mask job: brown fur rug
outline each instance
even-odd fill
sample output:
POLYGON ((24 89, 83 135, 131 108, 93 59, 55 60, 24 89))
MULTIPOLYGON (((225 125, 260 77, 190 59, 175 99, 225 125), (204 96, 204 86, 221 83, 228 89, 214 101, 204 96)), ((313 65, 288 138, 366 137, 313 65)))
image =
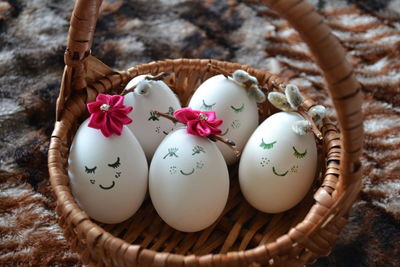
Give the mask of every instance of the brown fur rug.
MULTIPOLYGON (((0 266, 81 266, 78 255, 70 250, 56 221, 53 198, 49 186, 46 159, 49 138, 54 122, 54 108, 61 78, 68 23, 74 1, 44 0, 0 0, 0 191, 0 266)), ((363 159, 363 187, 346 226, 329 256, 316 262, 313 266, 400 266, 400 35, 400 0, 312 0, 349 53, 347 58, 355 67, 355 74, 361 83, 366 98, 363 105, 366 133, 363 159)), ((114 68, 123 69, 139 63, 168 58, 215 58, 247 64, 277 73, 299 85, 312 97, 328 107, 332 105, 327 96, 321 74, 304 44, 286 22, 268 9, 250 0, 217 0, 199 1, 169 0, 146 1, 142 0, 107 0, 96 29, 93 54, 114 68)), ((329 116, 334 119, 334 112, 329 107, 329 116)))

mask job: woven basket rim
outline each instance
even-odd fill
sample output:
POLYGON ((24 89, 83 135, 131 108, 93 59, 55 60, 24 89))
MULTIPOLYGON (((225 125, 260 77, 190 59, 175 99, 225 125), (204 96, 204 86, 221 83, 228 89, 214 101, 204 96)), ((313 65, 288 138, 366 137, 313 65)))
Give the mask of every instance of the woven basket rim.
MULTIPOLYGON (((209 69, 210 63, 225 68, 228 66, 239 69, 243 69, 260 79, 261 84, 266 83, 270 86, 278 88, 282 82, 278 76, 271 75, 264 71, 255 69, 246 65, 241 65, 234 63, 215 60, 181 59, 152 62, 136 66, 129 69, 125 72, 114 73, 110 77, 104 78, 104 81, 100 80, 98 84, 106 84, 106 81, 111 81, 110 85, 115 84, 121 86, 125 85, 130 79, 138 75, 147 73, 156 74, 161 71, 170 71, 174 72, 185 71, 192 68, 197 70, 202 68, 209 69)), ((50 179, 58 200, 58 213, 63 217, 69 218, 71 225, 75 225, 78 233, 87 231, 88 227, 99 234, 107 236, 107 240, 114 240, 122 246, 128 247, 135 247, 140 251, 152 251, 147 253, 158 255, 163 255, 164 252, 153 251, 136 244, 129 244, 124 240, 114 236, 87 216, 78 206, 73 197, 65 177, 62 183, 51 175, 50 179)), ((328 218, 331 222, 335 218, 344 224, 343 214, 347 212, 347 209, 343 209, 332 218, 332 213, 328 212, 333 206, 334 201, 329 193, 323 194, 327 190, 319 191, 316 194, 315 198, 324 204, 316 202, 307 215, 314 223, 313 229, 303 221, 293 228, 293 229, 306 227, 311 233, 320 226, 327 223, 328 218), (318 222, 315 222, 315 210, 320 210, 324 208, 324 212, 320 217, 318 222)), ((73 129, 69 128, 64 136, 60 138, 59 134, 58 126, 71 125, 65 121, 71 120, 70 114, 77 110, 73 99, 67 105, 53 136, 60 141, 65 142, 67 137, 73 129)), ((273 248, 282 243, 279 239, 277 241, 268 243, 264 245, 260 245, 258 249, 262 248, 272 254, 273 248)), ((325 127, 329 127, 329 134, 337 133, 334 140, 338 140, 337 129, 332 123, 326 123, 325 127)), ((242 251, 228 252, 230 255, 243 253, 247 251, 249 255, 256 252, 257 248, 242 251)), ((59 173, 66 170, 58 166, 52 171, 59 173)), ((191 256, 169 253, 169 255, 174 255, 186 259, 191 256)), ((84 103, 89 101, 83 100, 84 95, 80 94, 76 97, 84 103)), ((315 104, 311 101, 305 102, 310 106, 315 104)), ((85 111, 79 108, 81 114, 76 117, 80 117, 85 111)), ((281 238, 289 238, 288 234, 281 236, 281 238)), ((64 157, 67 157, 68 152, 64 151, 64 157)), ((97 85, 88 85, 94 89, 97 85)), ((207 254, 214 256, 223 254, 207 254)), ((334 157, 328 160, 335 161, 334 157)), ((199 258, 208 256, 204 255, 199 258)))
MULTIPOLYGON (((348 212, 360 189, 361 179, 361 171, 359 158, 362 152, 363 130, 361 107, 362 97, 360 86, 355 78, 350 64, 346 61, 344 49, 333 35, 321 16, 315 12, 315 7, 303 0, 257 0, 256 2, 267 4, 292 25, 309 47, 317 63, 324 73, 330 94, 336 111, 340 129, 340 135, 334 125, 328 122, 322 130, 328 146, 326 164, 330 178, 326 178, 314 196, 316 202, 302 222, 275 241, 252 249, 224 254, 212 254, 199 257, 154 252, 136 245, 130 245, 97 227, 77 205, 69 192, 68 177, 65 172, 65 157, 68 153, 68 142, 78 114, 83 114, 86 100, 93 100, 98 93, 121 87, 131 77, 141 73, 157 72, 167 67, 183 73, 187 63, 201 70, 210 62, 222 68, 230 66, 241 66, 237 64, 213 60, 187 59, 165 60, 139 65, 122 72, 114 71, 90 54, 94 31, 102 0, 77 0, 71 19, 67 48, 64 58, 66 65, 57 102, 57 120, 50 144, 48 162, 51 184, 57 198, 57 212, 60 216, 60 224, 73 247, 80 252, 84 262, 112 265, 136 264, 145 265, 158 264, 172 266, 188 266, 217 264, 242 265, 254 262, 262 264, 279 265, 284 262, 303 264, 309 263, 319 257, 328 253, 340 230, 344 226, 348 212)), ((278 76, 263 76, 262 71, 245 66, 243 67, 270 87, 279 86, 282 82, 278 76)), ((306 101, 305 105, 313 105, 306 101)))

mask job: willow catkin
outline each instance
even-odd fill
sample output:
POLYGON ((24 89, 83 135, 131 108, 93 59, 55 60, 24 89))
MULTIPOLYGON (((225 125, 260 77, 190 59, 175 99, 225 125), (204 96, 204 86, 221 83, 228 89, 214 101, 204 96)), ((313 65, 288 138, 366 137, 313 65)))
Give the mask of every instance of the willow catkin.
POLYGON ((292 130, 296 133, 300 135, 304 135, 311 131, 311 123, 309 121, 305 120, 302 120, 294 122, 292 126, 292 130))
POLYGON ((293 110, 297 110, 299 106, 300 106, 304 99, 300 92, 299 88, 296 85, 292 84, 288 84, 285 89, 285 94, 288 102, 293 110))
POLYGON ((275 92, 270 92, 268 95, 268 99, 271 104, 277 108, 283 111, 289 112, 293 110, 290 105, 286 97, 283 93, 275 92))

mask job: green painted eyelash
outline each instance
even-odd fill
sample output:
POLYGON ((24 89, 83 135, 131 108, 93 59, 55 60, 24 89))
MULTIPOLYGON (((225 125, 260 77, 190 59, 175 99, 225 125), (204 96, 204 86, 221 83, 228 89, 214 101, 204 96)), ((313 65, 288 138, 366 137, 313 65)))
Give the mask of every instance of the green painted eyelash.
POLYGON ((193 151, 192 155, 199 154, 202 152, 205 153, 205 152, 204 148, 197 145, 193 147, 192 151, 193 151))
POLYGON ((162 158, 165 159, 169 156, 170 157, 174 157, 172 156, 177 157, 179 156, 175 153, 178 151, 178 148, 169 148, 168 151, 168 153, 162 158))
POLYGON ((88 168, 86 165, 85 168, 85 172, 89 174, 95 174, 95 169, 96 171, 97 167, 96 165, 94 168, 88 168))
POLYGON ((243 111, 244 109, 244 104, 242 104, 239 108, 235 108, 232 104, 232 106, 230 106, 234 111, 235 113, 239 113, 243 111))
POLYGON ((107 165, 110 167, 114 168, 114 169, 119 167, 121 165, 120 160, 120 159, 118 156, 117 159, 115 163, 109 164, 107 165))
POLYGON ((260 147, 264 149, 272 149, 275 143, 276 145, 277 141, 275 141, 271 143, 265 143, 262 137, 262 143, 261 141, 260 147))
POLYGON ((202 103, 203 103, 201 109, 207 110, 211 110, 214 105, 216 105, 216 103, 210 105, 206 104, 204 99, 203 98, 202 103))
POLYGON ((300 153, 294 146, 292 147, 294 152, 293 153, 294 156, 299 159, 304 158, 307 154, 307 149, 302 153, 300 153))

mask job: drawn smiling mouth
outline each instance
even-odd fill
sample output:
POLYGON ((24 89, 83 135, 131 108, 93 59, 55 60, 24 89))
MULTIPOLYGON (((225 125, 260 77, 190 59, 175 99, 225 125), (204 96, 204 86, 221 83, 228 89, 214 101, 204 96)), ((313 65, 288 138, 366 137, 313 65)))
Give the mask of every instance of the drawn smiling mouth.
POLYGON ((227 128, 224 133, 220 134, 220 136, 224 136, 229 132, 229 128, 227 128))
POLYGON ((194 173, 195 169, 193 168, 191 172, 187 173, 186 173, 181 170, 180 169, 181 174, 186 175, 186 176, 190 175, 194 173))
POLYGON ((105 190, 108 190, 114 187, 115 186, 115 182, 113 181, 111 186, 107 187, 105 187, 100 184, 99 187, 105 190))
POLYGON ((289 171, 288 169, 286 172, 282 173, 278 173, 275 168, 276 167, 272 167, 272 170, 275 175, 280 176, 286 176, 289 171))

